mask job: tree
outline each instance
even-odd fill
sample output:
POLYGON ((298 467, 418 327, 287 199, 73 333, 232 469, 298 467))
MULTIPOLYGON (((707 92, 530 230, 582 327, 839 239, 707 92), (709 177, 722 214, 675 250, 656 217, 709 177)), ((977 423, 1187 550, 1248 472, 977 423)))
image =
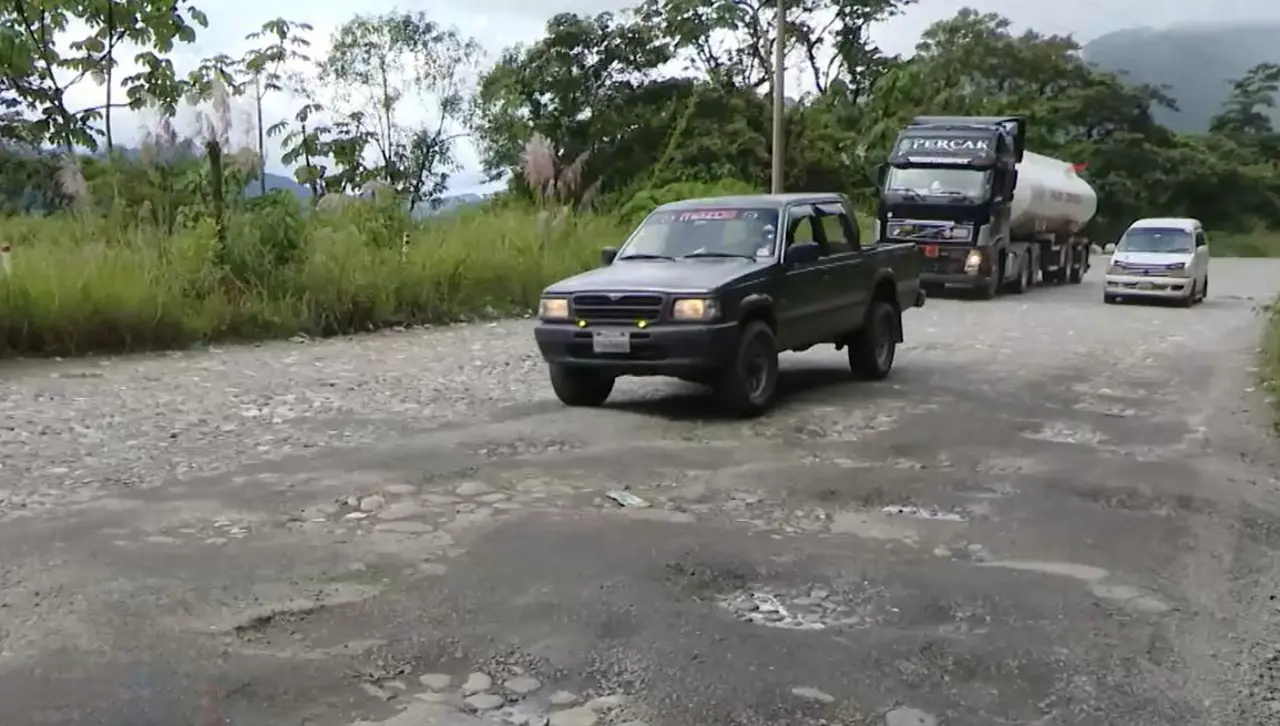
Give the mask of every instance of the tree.
POLYGON ((455 141, 463 135, 469 103, 465 76, 476 66, 480 53, 478 44, 436 24, 423 13, 395 12, 377 16, 358 15, 337 30, 328 57, 322 62, 320 79, 328 85, 334 98, 329 110, 337 114, 328 148, 340 168, 338 177, 340 188, 359 190, 375 180, 405 196, 411 210, 421 203, 437 200, 445 188, 449 174, 456 170, 455 141), (407 96, 433 107, 434 120, 415 123, 404 120, 400 105, 407 96), (375 155, 372 164, 365 160, 366 150, 375 155))
POLYGON ((283 65, 290 62, 306 62, 310 60, 305 51, 311 45, 305 34, 313 29, 310 24, 290 22, 282 17, 263 23, 260 29, 247 35, 245 39, 253 41, 270 40, 267 45, 249 51, 241 60, 240 65, 248 77, 249 88, 255 108, 257 149, 259 162, 260 194, 267 193, 265 171, 267 156, 265 142, 267 131, 263 117, 263 100, 267 94, 285 91, 285 79, 282 74, 283 65))
POLYGON ((16 125, 11 115, 0 131, 32 144, 52 143, 70 152, 78 146, 96 151, 100 134, 105 136, 109 149, 112 145, 109 115, 114 108, 140 109, 154 105, 172 112, 184 93, 168 56, 177 43, 192 43, 196 37, 195 26, 207 27, 207 17, 187 0, 93 0, 87 3, 58 0, 32 5, 16 1, 0 8, 0 93, 5 111, 34 113, 36 120, 16 125), (117 51, 127 42, 142 49, 134 58, 142 70, 121 80, 127 98, 123 104, 112 99, 117 51), (108 87, 105 103, 82 109, 69 109, 66 103, 67 90, 88 78, 108 87), (77 23, 85 25, 90 34, 66 44, 67 52, 60 51, 59 40, 77 23), (106 130, 96 126, 106 118, 106 130))

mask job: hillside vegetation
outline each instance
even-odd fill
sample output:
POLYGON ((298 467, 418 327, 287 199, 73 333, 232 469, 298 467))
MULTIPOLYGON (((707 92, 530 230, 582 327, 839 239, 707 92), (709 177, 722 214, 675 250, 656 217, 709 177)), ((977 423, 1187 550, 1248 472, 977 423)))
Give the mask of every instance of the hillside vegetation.
MULTIPOLYGON (((21 3, 0 8, 7 34, 0 91, 0 205, 10 217, 0 228, 0 243, 12 245, 10 273, 0 272, 0 355, 41 355, 180 346, 203 340, 356 332, 389 325, 460 320, 529 310, 545 283, 595 263, 598 247, 617 242, 654 204, 679 198, 768 188, 771 12, 709 0, 649 0, 626 14, 553 16, 540 40, 485 61, 476 43, 416 12, 353 16, 314 58, 307 24, 274 20, 252 36, 259 48, 242 58, 211 57, 195 69, 175 69, 167 59, 175 45, 194 42, 206 21, 190 0, 131 0, 102 7, 51 0, 47 14, 29 15, 21 3), (419 215, 441 203, 463 134, 470 134, 493 177, 512 173, 507 193, 444 218, 419 215), (105 109, 129 106, 154 120, 138 154, 121 154, 105 109), (277 137, 307 199, 265 187, 266 138, 277 137), (68 106, 68 80, 104 84, 101 105, 85 109, 68 106), (260 118, 263 97, 287 93, 297 109, 290 119, 260 118), (122 79, 116 60, 128 41, 142 46, 142 72, 122 79), (172 120, 181 106, 199 110, 199 130, 183 134, 172 120), (427 119, 407 106, 410 100, 435 111, 427 119)), ((1280 253, 1268 229, 1280 229, 1280 140, 1268 117, 1280 69, 1263 63, 1242 74, 1205 134, 1178 133, 1157 123, 1152 110, 1170 102, 1156 89, 1131 83, 1081 62, 1071 38, 1010 33, 1006 19, 967 10, 928 29, 911 59, 888 57, 867 39, 866 24, 892 16, 903 3, 820 0, 793 9, 787 63, 812 81, 786 110, 786 189, 844 191, 866 209, 874 197, 870 174, 907 118, 923 113, 1028 115, 1031 149, 1084 164, 1101 200, 1092 235, 1105 242, 1137 215, 1197 215, 1215 231, 1216 252, 1280 253)))

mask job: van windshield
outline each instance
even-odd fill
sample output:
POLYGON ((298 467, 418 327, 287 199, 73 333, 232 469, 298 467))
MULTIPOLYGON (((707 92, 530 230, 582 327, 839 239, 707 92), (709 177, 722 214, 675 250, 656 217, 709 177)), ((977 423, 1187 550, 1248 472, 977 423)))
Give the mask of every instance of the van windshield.
POLYGON ((1116 249, 1125 252, 1174 253, 1188 253, 1194 251, 1194 239, 1192 233, 1184 229, 1156 227, 1130 228, 1118 243, 1116 249))

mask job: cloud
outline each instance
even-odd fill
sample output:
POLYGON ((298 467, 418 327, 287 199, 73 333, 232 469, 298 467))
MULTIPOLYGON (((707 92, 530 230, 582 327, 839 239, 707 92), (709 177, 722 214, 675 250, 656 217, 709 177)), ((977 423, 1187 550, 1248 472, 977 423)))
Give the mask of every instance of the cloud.
MULTIPOLYGON (((253 47, 244 37, 275 17, 310 22, 314 27, 312 56, 323 56, 334 31, 355 13, 376 14, 398 9, 423 9, 441 25, 456 27, 462 35, 479 39, 491 61, 504 46, 537 40, 548 17, 561 12, 592 13, 621 10, 634 4, 629 0, 471 0, 450 10, 447 4, 377 0, 355 6, 299 0, 278 0, 268 3, 245 0, 223 0, 206 8, 211 27, 201 31, 196 43, 176 49, 170 57, 182 73, 196 67, 202 58, 221 53, 236 57, 253 47)), ((1020 30, 1029 27, 1049 33, 1071 33, 1082 40, 1125 27, 1280 18, 1280 5, 1268 0, 1231 0, 1209 4, 1195 0, 1082 0, 1070 3, 1027 3, 1021 0, 920 0, 903 15, 874 29, 871 36, 891 53, 908 53, 928 24, 953 15, 966 5, 1008 16, 1020 30)), ((118 143, 135 146, 141 139, 148 118, 120 110, 112 115, 118 143)), ((298 101, 278 93, 265 100, 264 115, 266 125, 292 116, 298 101)), ((86 82, 69 91, 70 104, 77 108, 101 104, 105 90, 86 82)), ((470 186, 478 182, 478 157, 469 142, 458 150, 466 171, 452 186, 470 186)), ((278 141, 272 141, 268 152, 270 172, 287 173, 281 165, 278 141)), ((194 112, 187 111, 179 124, 194 133, 194 112)), ((124 59, 121 77, 133 71, 132 63, 124 59)), ((413 111, 422 116, 429 111, 420 106, 413 111)))

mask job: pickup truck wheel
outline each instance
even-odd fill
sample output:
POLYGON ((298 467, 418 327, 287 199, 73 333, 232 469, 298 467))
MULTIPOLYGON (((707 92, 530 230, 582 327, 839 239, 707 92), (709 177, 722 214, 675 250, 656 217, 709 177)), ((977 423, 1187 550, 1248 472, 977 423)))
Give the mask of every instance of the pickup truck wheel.
POLYGON ((779 364, 776 338, 768 325, 761 321, 751 321, 742 329, 735 355, 714 385, 714 393, 721 407, 730 413, 746 417, 762 414, 771 406, 775 397, 779 375, 779 364))
POLYGON ((556 364, 550 366, 550 377, 553 389, 560 401, 566 405, 577 407, 594 407, 602 405, 609 398, 615 383, 615 377, 594 370, 556 364))
POLYGON ((871 305, 865 325, 855 336, 848 348, 848 356, 850 367, 855 376, 863 380, 881 380, 889 375, 895 358, 900 318, 898 311, 889 303, 882 301, 876 301, 871 305))

